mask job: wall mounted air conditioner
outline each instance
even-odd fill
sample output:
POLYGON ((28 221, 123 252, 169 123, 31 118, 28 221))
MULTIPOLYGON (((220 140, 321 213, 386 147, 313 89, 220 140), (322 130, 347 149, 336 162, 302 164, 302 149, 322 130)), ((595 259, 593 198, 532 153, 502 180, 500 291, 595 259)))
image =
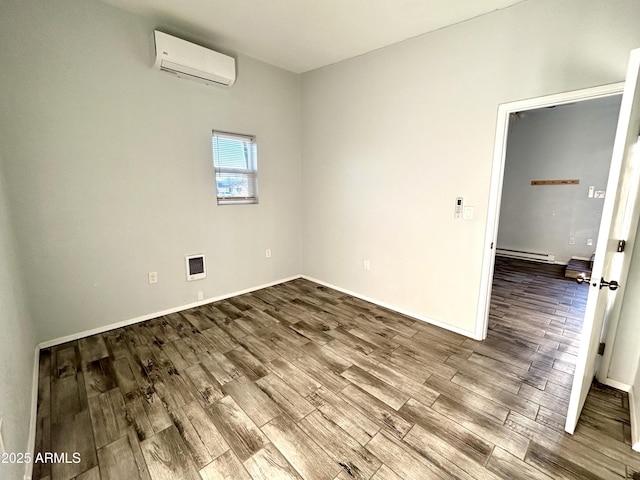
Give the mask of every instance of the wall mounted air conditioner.
POLYGON ((214 84, 226 86, 232 86, 236 80, 235 59, 231 57, 156 30, 153 35, 155 46, 155 59, 154 68, 181 78, 185 78, 207 84, 214 84))

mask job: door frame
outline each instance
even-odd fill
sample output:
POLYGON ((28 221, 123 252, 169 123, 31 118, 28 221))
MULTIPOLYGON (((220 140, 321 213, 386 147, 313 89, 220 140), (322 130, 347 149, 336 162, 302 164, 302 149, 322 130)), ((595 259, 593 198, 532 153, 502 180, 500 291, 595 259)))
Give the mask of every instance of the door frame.
POLYGON ((566 92, 501 104, 498 107, 493 159, 485 236, 481 274, 480 292, 477 313, 475 337, 478 341, 486 339, 488 331, 490 303, 495 262, 495 256, 504 176, 510 115, 514 113, 570 103, 622 94, 624 89, 624 81, 612 84, 566 92))

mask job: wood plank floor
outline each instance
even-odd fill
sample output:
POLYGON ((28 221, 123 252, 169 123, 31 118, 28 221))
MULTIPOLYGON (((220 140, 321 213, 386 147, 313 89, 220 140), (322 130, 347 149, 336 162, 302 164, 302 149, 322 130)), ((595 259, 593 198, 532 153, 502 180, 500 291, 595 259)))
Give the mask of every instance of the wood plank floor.
POLYGON ((480 343, 301 279, 234 298, 53 347, 41 352, 36 451, 69 455, 65 463, 35 463, 33 478, 50 480, 271 479, 339 480, 356 479, 607 479, 640 478, 640 456, 630 449, 628 398, 620 392, 594 384, 575 435, 566 435, 563 430, 587 289, 564 277, 562 267, 497 259, 489 338, 480 343), (73 463, 76 451, 81 461, 73 463))

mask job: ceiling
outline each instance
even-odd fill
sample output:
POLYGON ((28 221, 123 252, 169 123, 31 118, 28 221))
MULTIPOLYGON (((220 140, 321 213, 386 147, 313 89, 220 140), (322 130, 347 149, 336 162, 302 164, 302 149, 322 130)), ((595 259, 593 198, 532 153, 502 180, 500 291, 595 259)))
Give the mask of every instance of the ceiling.
POLYGON ((526 1, 522 0, 101 0, 107 3, 154 20, 158 29, 166 28, 167 33, 202 39, 210 46, 226 53, 240 53, 296 73, 301 73, 331 64, 429 32, 526 1))

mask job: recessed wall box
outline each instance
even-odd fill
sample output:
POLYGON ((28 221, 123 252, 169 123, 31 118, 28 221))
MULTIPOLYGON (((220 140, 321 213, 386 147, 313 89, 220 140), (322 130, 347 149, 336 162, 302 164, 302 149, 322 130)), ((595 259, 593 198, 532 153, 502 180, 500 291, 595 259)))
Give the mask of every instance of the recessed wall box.
POLYGON ((205 254, 198 254, 196 255, 190 255, 185 257, 186 265, 186 273, 187 281, 191 281, 206 278, 206 271, 205 254))

